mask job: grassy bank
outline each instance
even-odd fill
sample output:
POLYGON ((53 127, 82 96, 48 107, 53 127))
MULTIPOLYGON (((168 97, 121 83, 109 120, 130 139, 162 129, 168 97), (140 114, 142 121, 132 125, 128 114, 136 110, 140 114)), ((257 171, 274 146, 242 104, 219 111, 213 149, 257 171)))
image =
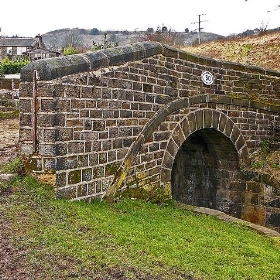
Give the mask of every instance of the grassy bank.
POLYGON ((159 205, 137 200, 126 200, 113 204, 108 204, 104 202, 97 202, 90 204, 60 200, 55 199, 51 188, 40 184, 32 178, 27 177, 23 179, 17 179, 7 186, 2 185, 0 198, 1 202, 0 214, 10 226, 13 236, 14 244, 20 252, 25 252, 25 257, 31 274, 37 279, 219 279, 280 279, 280 251, 279 240, 262 236, 238 224, 229 224, 218 220, 214 217, 196 214, 186 209, 182 209, 171 202, 159 205))
POLYGON ((280 71, 280 58, 279 54, 280 32, 267 33, 264 33, 259 35, 255 35, 247 37, 236 38, 224 40, 207 42, 196 46, 182 48, 186 51, 209 57, 215 58, 216 59, 225 60, 242 63, 242 64, 253 65, 273 70, 280 71))

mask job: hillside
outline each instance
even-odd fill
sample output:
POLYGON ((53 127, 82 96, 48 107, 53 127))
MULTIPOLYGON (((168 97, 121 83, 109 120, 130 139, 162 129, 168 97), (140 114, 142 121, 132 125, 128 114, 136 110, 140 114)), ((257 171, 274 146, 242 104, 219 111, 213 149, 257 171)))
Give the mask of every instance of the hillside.
POLYGON ((253 35, 249 37, 226 39, 218 41, 214 41, 194 46, 190 46, 183 48, 186 51, 205 56, 211 57, 216 59, 225 60, 242 63, 249 65, 254 65, 266 68, 275 70, 280 71, 280 31, 276 31, 278 32, 266 33, 257 35, 253 35))
MULTIPOLYGON (((104 41, 104 34, 108 34, 106 40, 108 41, 117 43, 119 45, 123 45, 137 42, 142 41, 147 39, 146 31, 97 31, 98 34, 92 34, 92 31, 84 29, 76 28, 72 29, 66 28, 64 29, 54 30, 42 35, 45 45, 49 48, 60 49, 64 46, 65 42, 69 40, 69 36, 76 41, 78 40, 80 45, 84 45, 85 49, 89 49, 92 47, 93 41, 98 44, 102 44, 104 41)), ((198 36, 196 32, 174 32, 172 38, 173 36, 175 40, 178 45, 185 46, 190 44, 194 44, 197 40, 198 36)), ((206 32, 201 32, 201 41, 204 42, 221 39, 225 38, 224 36, 212 33, 206 32)))

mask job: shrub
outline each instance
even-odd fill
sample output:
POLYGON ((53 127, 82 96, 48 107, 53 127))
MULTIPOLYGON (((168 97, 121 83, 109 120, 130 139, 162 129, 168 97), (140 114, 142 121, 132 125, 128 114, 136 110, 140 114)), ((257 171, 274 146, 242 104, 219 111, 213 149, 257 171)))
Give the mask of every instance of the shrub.
POLYGON ((68 47, 67 47, 63 49, 63 53, 66 57, 68 55, 77 54, 81 52, 77 49, 71 46, 70 46, 68 47))
POLYGON ((6 58, 1 61, 0 62, 0 76, 6 74, 15 74, 20 72, 21 68, 30 63, 31 62, 27 59, 22 59, 22 58, 14 60, 10 60, 9 58, 6 58))

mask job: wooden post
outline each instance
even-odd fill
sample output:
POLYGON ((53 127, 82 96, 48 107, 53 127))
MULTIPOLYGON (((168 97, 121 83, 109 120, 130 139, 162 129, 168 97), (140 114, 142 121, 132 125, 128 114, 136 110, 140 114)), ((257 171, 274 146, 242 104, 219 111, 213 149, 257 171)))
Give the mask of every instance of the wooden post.
POLYGON ((32 106, 32 137, 33 149, 33 153, 36 154, 38 153, 37 132, 37 72, 38 71, 34 70, 33 75, 33 87, 32 106))

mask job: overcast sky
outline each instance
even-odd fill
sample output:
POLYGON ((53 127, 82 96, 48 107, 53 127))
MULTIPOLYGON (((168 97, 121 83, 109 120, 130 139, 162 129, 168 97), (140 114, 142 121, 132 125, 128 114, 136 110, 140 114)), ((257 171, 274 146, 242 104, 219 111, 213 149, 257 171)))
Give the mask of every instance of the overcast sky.
POLYGON ((226 35, 243 32, 248 29, 258 28, 264 25, 268 24, 268 28, 280 27, 280 0, 168 0, 97 0, 76 0, 72 1, 58 0, 39 1, 33 0, 15 0, 11 1, 5 0, 1 0, 0 25, 2 35, 7 36, 17 35, 22 36, 29 36, 33 37, 38 34, 43 34, 53 30, 64 28, 74 28, 76 27, 88 29, 96 28, 102 31, 111 30, 146 30, 150 27, 155 29, 159 26, 163 25, 177 31, 183 31, 187 28, 191 30, 197 29, 198 25, 191 22, 198 22, 198 14, 207 14, 201 17, 202 23, 203 31, 226 35))

